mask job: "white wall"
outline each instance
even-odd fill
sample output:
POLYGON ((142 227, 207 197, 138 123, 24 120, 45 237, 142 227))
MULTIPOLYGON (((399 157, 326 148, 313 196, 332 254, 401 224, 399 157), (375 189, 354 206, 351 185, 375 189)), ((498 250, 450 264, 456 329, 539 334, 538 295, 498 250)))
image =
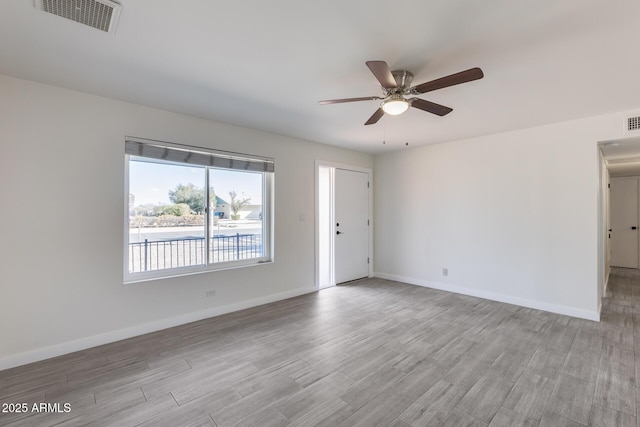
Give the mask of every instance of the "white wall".
POLYGON ((598 319, 598 208, 599 168, 598 141, 619 137, 623 130, 624 114, 613 114, 380 155, 375 157, 375 276, 384 277, 591 319, 598 319), (403 207, 400 211, 388 208, 389 204, 403 207), (448 268, 449 276, 443 277, 442 268, 448 268))
POLYGON ((4 76, 0 76, 0 198, 2 205, 0 260, 0 369, 181 323, 314 290, 314 164, 317 159, 371 168, 374 160, 369 155, 167 112, 4 76), (128 285, 123 285, 124 141, 126 135, 274 157, 276 161, 275 196, 275 263, 245 268, 128 285), (205 290, 216 289, 215 298, 205 298, 205 290))

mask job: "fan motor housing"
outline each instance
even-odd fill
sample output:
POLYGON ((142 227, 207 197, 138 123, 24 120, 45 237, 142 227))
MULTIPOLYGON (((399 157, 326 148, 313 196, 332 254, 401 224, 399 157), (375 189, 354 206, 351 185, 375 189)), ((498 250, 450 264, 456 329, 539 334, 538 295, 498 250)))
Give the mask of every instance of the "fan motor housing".
POLYGON ((413 79, 413 75, 411 72, 404 70, 396 70, 391 72, 397 84, 397 88, 389 89, 387 94, 399 93, 404 94, 408 94, 413 79))

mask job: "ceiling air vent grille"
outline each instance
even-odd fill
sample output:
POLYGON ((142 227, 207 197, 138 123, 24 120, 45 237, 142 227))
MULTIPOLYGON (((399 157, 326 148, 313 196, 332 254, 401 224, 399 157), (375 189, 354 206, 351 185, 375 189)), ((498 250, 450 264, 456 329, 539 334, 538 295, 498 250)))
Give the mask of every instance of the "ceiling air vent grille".
POLYGON ((120 12, 121 7, 118 3, 108 0, 35 0, 35 7, 44 11, 107 32, 113 32, 120 12))
POLYGON ((635 116, 631 117, 627 117, 627 131, 630 132, 639 131, 640 129, 640 116, 635 116))

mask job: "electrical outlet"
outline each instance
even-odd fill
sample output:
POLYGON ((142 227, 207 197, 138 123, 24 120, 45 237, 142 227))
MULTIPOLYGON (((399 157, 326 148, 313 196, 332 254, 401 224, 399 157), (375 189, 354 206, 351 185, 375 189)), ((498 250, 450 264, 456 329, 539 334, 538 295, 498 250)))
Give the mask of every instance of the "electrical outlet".
POLYGON ((216 291, 214 290, 208 290, 205 292, 205 296, 208 297, 212 297, 216 295, 216 291))
POLYGON ((443 268, 442 271, 442 275, 444 276, 448 276, 448 268, 443 268))

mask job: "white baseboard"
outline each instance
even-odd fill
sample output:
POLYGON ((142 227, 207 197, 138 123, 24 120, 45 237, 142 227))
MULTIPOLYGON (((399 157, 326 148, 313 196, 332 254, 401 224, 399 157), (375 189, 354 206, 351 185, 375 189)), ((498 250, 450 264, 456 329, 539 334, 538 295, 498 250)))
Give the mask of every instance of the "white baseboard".
POLYGON ((314 288, 304 288, 275 294, 205 310, 150 322, 123 329, 108 332, 58 344, 0 358, 0 371, 11 368, 47 359, 105 344, 193 322, 249 308, 287 299, 318 291, 314 288))
POLYGON ((433 282, 415 278, 379 272, 375 272, 374 277, 382 278, 414 285, 447 291, 486 299, 526 307, 589 320, 599 321, 600 317, 599 312, 586 310, 568 306, 552 304, 544 302, 498 293, 436 282, 433 282))

